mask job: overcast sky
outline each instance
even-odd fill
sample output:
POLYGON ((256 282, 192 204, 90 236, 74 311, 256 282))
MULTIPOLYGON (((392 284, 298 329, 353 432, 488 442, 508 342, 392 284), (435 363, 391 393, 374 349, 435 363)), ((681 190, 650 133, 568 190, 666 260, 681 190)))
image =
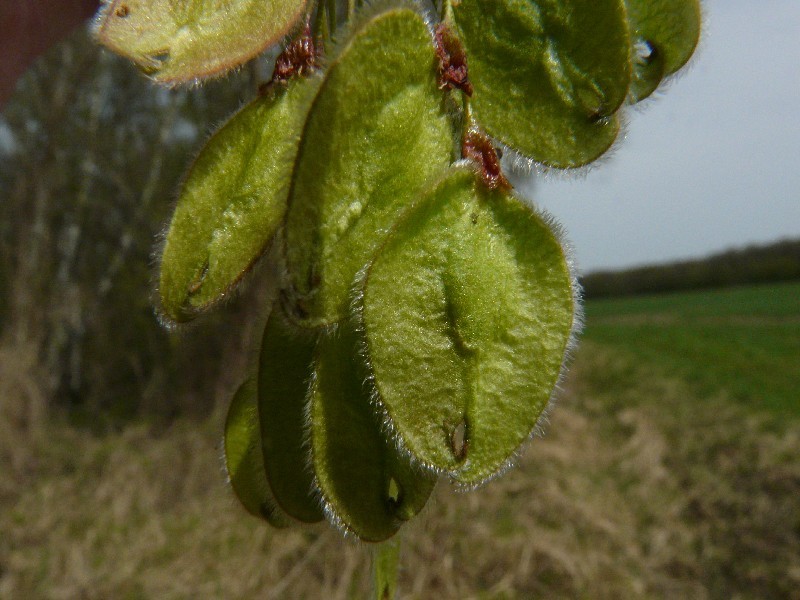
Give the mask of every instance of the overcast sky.
POLYGON ((773 241, 783 237, 800 237, 800 0, 705 0, 704 36, 688 71, 667 86, 666 93, 643 103, 642 109, 628 110, 627 137, 618 144, 614 153, 583 176, 538 178, 530 194, 564 225, 576 252, 578 264, 582 272, 699 256, 735 246, 773 241))

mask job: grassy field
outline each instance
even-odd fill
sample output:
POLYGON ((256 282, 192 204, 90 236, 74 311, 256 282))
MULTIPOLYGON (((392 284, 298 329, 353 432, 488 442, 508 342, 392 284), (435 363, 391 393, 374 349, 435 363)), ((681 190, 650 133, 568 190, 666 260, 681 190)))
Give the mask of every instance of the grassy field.
MULTIPOLYGON (((550 414, 546 436, 529 444, 518 467, 480 490, 463 494, 442 483, 421 517, 405 533, 400 586, 402 598, 760 598, 800 599, 800 420, 791 366, 800 364, 797 348, 798 285, 600 302, 589 305, 587 329, 560 401, 550 414), (731 369, 730 361, 744 353, 748 368, 731 369)), ((94 436, 49 417, 37 389, 37 364, 22 349, 0 350, 0 599, 123 598, 362 598, 369 588, 369 547, 346 541, 326 527, 272 530, 243 513, 226 487, 219 459, 223 406, 205 421, 180 420, 161 433, 135 424, 114 435, 94 436)))
POLYGON ((800 416, 800 282, 654 296, 599 300, 588 304, 586 339, 605 344, 656 366, 667 375, 678 377, 692 385, 702 396, 724 390, 732 399, 757 410, 765 410, 788 416, 800 416))

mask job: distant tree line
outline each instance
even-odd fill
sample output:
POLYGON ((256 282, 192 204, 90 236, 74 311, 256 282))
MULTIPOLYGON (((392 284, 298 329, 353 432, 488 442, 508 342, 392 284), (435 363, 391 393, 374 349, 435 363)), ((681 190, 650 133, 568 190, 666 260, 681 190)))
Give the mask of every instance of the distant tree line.
POLYGON ((794 280, 800 279, 800 239, 779 241, 775 243, 730 250, 701 259, 640 267, 621 271, 601 271, 588 274, 581 279, 585 296, 589 299, 607 297, 702 289, 794 280))

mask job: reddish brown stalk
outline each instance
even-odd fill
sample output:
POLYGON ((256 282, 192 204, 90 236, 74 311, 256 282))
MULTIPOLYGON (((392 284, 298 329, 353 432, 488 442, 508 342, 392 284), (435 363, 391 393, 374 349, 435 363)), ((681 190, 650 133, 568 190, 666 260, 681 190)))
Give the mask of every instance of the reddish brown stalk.
POLYGON ((473 92, 473 87, 469 80, 466 53, 461 42, 449 26, 441 22, 435 29, 435 38, 436 52, 439 59, 439 82, 440 88, 447 89, 457 88, 463 91, 467 96, 471 96, 473 92))
POLYGON ((503 173, 497 151, 489 137, 477 128, 473 126, 467 129, 462 140, 462 157, 473 161, 479 165, 481 170, 481 176, 486 186, 491 189, 511 189, 511 185, 503 173))
POLYGON ((272 76, 271 83, 286 81, 295 76, 301 76, 315 69, 318 65, 316 48, 309 23, 307 24, 303 34, 290 43, 277 58, 272 76))

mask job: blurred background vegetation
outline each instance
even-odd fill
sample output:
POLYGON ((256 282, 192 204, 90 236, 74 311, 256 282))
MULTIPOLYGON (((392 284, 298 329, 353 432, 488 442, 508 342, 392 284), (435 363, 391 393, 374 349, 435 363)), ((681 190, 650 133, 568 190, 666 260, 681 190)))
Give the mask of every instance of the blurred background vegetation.
POLYGON ((36 356, 37 384, 53 405, 64 409, 71 417, 107 428, 136 416, 170 417, 180 413, 206 414, 214 404, 223 356, 242 340, 230 328, 236 320, 237 305, 225 318, 171 337, 155 320, 150 299, 154 267, 153 246, 170 215, 178 182, 194 152, 211 130, 244 101, 253 96, 258 80, 259 63, 225 80, 196 89, 171 91, 154 87, 122 59, 100 50, 83 29, 43 58, 21 80, 0 121, 0 185, 3 192, 0 207, 0 248, 2 252, 1 327, 3 340, 36 356))
MULTIPOLYGON (((98 49, 83 30, 45 56, 25 75, 0 118, 0 598, 228 598, 361 597, 369 585, 368 551, 324 527, 274 531, 243 513, 226 487, 219 460, 222 424, 229 396, 246 372, 275 276, 262 268, 224 310, 200 324, 170 334, 158 324, 152 309, 153 247, 170 214, 177 184, 194 152, 214 127, 251 96, 270 71, 268 58, 204 88, 169 91, 154 87, 124 61, 98 49)), ((402 597, 485 598, 579 597, 800 598, 800 241, 784 240, 767 247, 733 250, 709 259, 584 276, 588 326, 544 439, 534 440, 515 470, 482 489, 464 496, 444 485, 406 537, 401 580, 402 597)))

